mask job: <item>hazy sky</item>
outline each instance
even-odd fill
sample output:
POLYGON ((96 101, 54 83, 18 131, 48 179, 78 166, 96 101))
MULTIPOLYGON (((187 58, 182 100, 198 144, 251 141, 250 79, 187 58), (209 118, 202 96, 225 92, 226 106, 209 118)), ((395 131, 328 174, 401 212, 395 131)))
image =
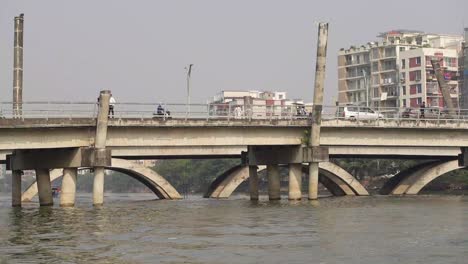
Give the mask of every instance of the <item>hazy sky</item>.
POLYGON ((394 29, 412 29, 438 33, 462 34, 464 26, 468 26, 468 0, 421 1, 395 0, 379 1, 375 0, 277 1, 237 0, 233 1, 211 0, 124 1, 110 0, 82 0, 78 1, 48 0, 0 0, 0 101, 12 101, 13 23, 15 15, 25 13, 24 88, 24 100, 49 100, 94 101, 100 89, 111 89, 118 102, 185 102, 186 92, 184 67, 191 62, 195 65, 192 75, 192 102, 204 103, 211 96, 222 90, 275 90, 288 92, 288 98, 302 98, 312 102, 317 34, 317 23, 322 20, 330 23, 325 100, 329 104, 337 97, 337 52, 340 48, 375 40, 377 33, 394 29))

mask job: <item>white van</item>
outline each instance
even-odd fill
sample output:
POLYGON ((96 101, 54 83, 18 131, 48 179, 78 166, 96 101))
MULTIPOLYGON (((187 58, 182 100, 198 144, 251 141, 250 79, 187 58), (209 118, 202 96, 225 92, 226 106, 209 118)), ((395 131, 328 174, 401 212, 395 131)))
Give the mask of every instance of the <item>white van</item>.
POLYGON ((367 107, 363 106, 340 106, 338 109, 337 117, 339 118, 343 118, 347 120, 376 120, 384 117, 383 115, 367 107))

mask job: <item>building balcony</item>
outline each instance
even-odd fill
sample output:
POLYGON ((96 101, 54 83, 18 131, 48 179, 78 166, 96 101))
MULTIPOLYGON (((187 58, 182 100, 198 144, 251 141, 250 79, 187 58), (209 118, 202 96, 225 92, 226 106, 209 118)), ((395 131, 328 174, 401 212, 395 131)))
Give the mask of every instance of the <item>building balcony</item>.
POLYGON ((362 66, 366 65, 370 63, 370 61, 357 62, 351 61, 353 62, 347 62, 345 63, 345 67, 349 67, 362 66))
POLYGON ((352 92, 357 92, 366 91, 366 88, 351 88, 353 89, 349 89, 345 92, 354 93, 352 92))
POLYGON ((364 78, 364 76, 362 75, 353 75, 355 76, 352 75, 348 76, 347 76, 343 79, 350 80, 362 78, 364 78))

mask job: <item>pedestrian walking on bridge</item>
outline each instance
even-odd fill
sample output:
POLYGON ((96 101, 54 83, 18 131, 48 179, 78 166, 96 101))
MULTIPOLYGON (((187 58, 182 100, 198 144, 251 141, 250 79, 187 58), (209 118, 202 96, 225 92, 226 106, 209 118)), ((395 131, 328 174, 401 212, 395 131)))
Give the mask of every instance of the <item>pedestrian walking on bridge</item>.
POLYGON ((111 93, 110 95, 109 104, 109 111, 108 116, 112 118, 114 117, 114 108, 116 101, 114 97, 113 97, 111 93))

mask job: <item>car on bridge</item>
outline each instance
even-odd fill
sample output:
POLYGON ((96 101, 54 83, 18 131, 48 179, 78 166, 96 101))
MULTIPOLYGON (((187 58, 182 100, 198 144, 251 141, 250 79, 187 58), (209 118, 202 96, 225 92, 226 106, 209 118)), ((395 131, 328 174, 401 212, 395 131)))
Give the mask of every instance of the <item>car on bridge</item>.
POLYGON ((354 106, 350 105, 352 106, 342 106, 338 107, 337 117, 339 118, 343 118, 346 120, 375 120, 379 119, 384 118, 383 114, 380 113, 371 109, 371 108, 363 106, 354 106))

